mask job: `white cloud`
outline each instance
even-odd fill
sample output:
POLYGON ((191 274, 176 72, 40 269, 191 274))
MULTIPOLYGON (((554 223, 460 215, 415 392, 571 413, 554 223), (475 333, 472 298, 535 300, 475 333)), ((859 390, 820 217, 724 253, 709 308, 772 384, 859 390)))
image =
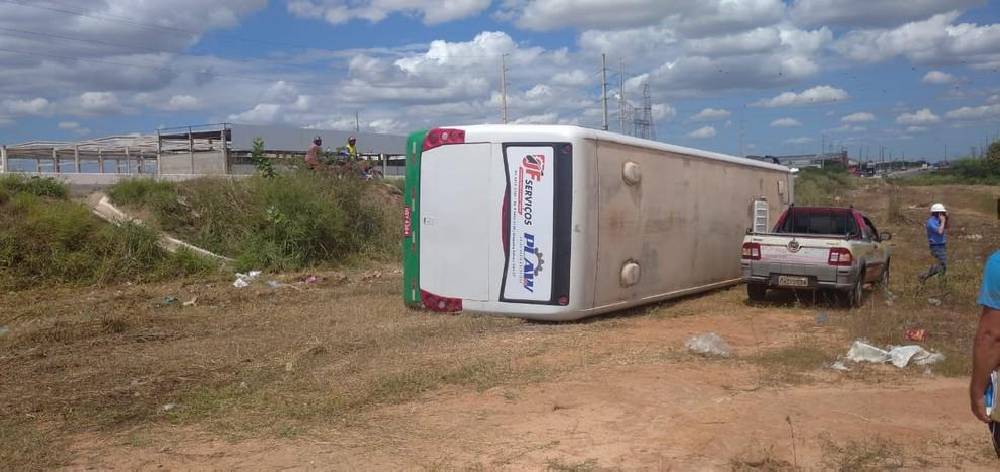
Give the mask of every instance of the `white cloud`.
POLYGON ((88 128, 81 126, 79 122, 73 121, 64 121, 58 123, 58 128, 61 129, 70 131, 78 135, 85 135, 89 134, 91 130, 88 128))
POLYGON ((922 82, 926 84, 933 84, 938 85, 951 83, 955 81, 955 77, 953 75, 940 71, 934 70, 929 72, 923 77, 922 82))
POLYGON ((995 118, 1000 118, 1000 103, 991 104, 973 107, 963 107, 946 112, 945 116, 950 119, 959 120, 979 120, 995 118))
POLYGON ((241 113, 229 115, 228 120, 239 123, 252 124, 271 124, 279 122, 281 105, 273 104, 257 104, 254 108, 241 113))
POLYGON ((941 121, 940 117, 936 115, 927 108, 922 109, 912 113, 901 113, 896 119, 897 123, 905 125, 914 125, 918 126, 923 125, 935 124, 941 121))
POLYGON ((916 133, 925 131, 929 128, 922 126, 909 126, 905 129, 907 133, 916 133))
POLYGON ((554 30, 570 27, 612 30, 661 24, 677 29, 685 34, 702 35, 724 32, 728 33, 743 31, 780 22, 785 8, 780 0, 748 0, 739 2, 724 0, 677 0, 673 1, 651 0, 631 0, 625 4, 615 2, 588 0, 583 1, 567 0, 524 0, 507 2, 500 16, 504 18, 515 18, 516 23, 523 28, 534 30, 554 30))
POLYGON ((786 144, 798 145, 801 144, 806 144, 814 142, 814 138, 804 137, 800 137, 798 138, 786 139, 783 143, 786 144))
POLYGON ((479 14, 490 6, 491 0, 288 0, 288 11, 299 17, 321 19, 336 25, 346 23, 354 19, 360 19, 372 22, 380 22, 393 13, 402 13, 420 16, 425 24, 433 25, 465 18, 479 14))
POLYGON ((770 123, 770 127, 797 127, 803 124, 796 119, 788 117, 784 118, 776 119, 770 123))
POLYGON ((867 112, 857 112, 842 117, 841 121, 845 123, 857 123, 875 121, 875 115, 871 113, 867 112))
POLYGON ((835 42, 834 48, 849 59, 866 62, 879 62, 898 56, 903 56, 914 62, 933 64, 966 63, 975 68, 990 68, 1000 64, 1000 24, 981 26, 969 23, 952 24, 960 15, 958 10, 933 16, 925 20, 911 22, 893 29, 860 30, 849 32, 835 42))
POLYGON ((558 114, 554 113, 545 113, 547 114, 531 115, 520 117, 511 122, 514 124, 553 124, 558 122, 558 114))
POLYGON ((668 121, 672 119, 676 116, 676 111, 671 105, 662 103, 657 103, 652 105, 652 116, 655 121, 668 121))
POLYGON ((800 93, 790 92, 785 92, 773 98, 759 101, 754 105, 766 107, 777 107, 806 105, 826 103, 841 101, 845 100, 849 97, 847 92, 841 89, 826 85, 811 88, 800 93))
POLYGON ((570 72, 561 72, 555 75, 552 79, 552 84, 563 86, 580 86, 591 82, 591 78, 588 74, 581 70, 577 69, 570 72))
POLYGON ((709 121, 725 119, 731 116, 731 112, 725 109, 705 108, 689 118, 690 121, 709 121))
POLYGON ((38 98, 22 100, 6 100, 2 102, 3 108, 13 115, 45 115, 49 112, 50 103, 46 98, 38 98))
POLYGON ((173 111, 186 111, 199 109, 201 105, 200 101, 196 97, 189 95, 173 95, 167 103, 165 109, 173 111))
POLYGON ((121 104, 116 94, 112 92, 85 92, 79 96, 76 101, 78 106, 78 113, 86 115, 107 115, 123 113, 125 109, 121 104))
POLYGON ((706 139, 711 138, 716 136, 717 132, 715 128, 711 126, 707 126, 696 129, 687 134, 687 137, 694 139, 706 139))
POLYGON ((926 18, 935 14, 982 4, 984 0, 802 0, 796 0, 790 9, 790 15, 796 23, 806 25, 835 25, 857 27, 894 26, 907 22, 926 18))

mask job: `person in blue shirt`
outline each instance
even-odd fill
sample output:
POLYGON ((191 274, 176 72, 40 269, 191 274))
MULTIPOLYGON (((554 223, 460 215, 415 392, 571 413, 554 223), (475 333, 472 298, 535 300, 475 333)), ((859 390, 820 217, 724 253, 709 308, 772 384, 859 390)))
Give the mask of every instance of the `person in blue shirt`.
POLYGON ((973 346, 973 369, 970 385, 970 397, 972 412, 980 421, 989 422, 989 418, 986 414, 984 395, 988 385, 991 372, 1000 366, 1000 251, 996 251, 988 258, 984 270, 982 285, 978 302, 983 308, 973 346))
POLYGON ((950 227, 948 223, 947 211, 943 204, 936 203, 931 206, 931 215, 926 224, 926 228, 930 251, 932 255, 938 262, 931 266, 928 271, 919 276, 920 281, 923 282, 935 275, 944 275, 947 269, 946 230, 950 227))

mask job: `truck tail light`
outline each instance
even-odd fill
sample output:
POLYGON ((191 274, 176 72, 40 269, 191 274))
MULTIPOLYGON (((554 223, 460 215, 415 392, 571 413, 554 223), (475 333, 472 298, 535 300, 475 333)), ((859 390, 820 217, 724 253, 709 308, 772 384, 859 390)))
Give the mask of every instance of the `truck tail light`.
POLYGON ((845 248, 831 248, 829 252, 828 261, 828 265, 839 266, 850 266, 853 261, 853 257, 850 251, 845 248))
POLYGON ((462 311, 463 307, 462 300, 460 299, 444 297, 433 294, 424 290, 421 290, 421 299, 424 307, 431 311, 452 313, 462 311))
POLYGON ((744 243, 742 247, 742 259, 747 260, 761 260, 761 245, 758 243, 744 243))
POLYGON ((455 144, 463 144, 465 141, 465 131, 460 129, 444 128, 433 128, 427 134, 423 146, 423 151, 427 151, 444 145, 455 144))

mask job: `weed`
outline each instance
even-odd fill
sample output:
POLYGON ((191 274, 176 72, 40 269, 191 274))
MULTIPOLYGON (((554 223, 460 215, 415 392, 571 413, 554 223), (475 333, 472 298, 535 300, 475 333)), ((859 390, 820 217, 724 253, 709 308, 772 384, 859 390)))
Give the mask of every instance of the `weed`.
POLYGON ((161 187, 147 182, 125 181, 112 195, 120 195, 127 202, 134 202, 151 214, 155 225, 201 247, 236 258, 238 270, 260 269, 293 270, 318 264, 342 265, 359 258, 380 260, 398 254, 398 199, 379 194, 381 185, 348 178, 341 178, 310 172, 295 172, 268 178, 260 176, 239 181, 204 179, 161 187))
POLYGON ((69 189, 67 185, 52 178, 44 178, 37 176, 25 176, 17 174, 7 174, 0 177, 0 205, 5 202, 4 194, 8 198, 12 195, 19 193, 25 193, 41 197, 47 197, 59 199, 66 199, 69 194, 69 189))
POLYGON ((825 350, 820 348, 815 340, 801 341, 794 345, 778 349, 763 352, 753 358, 754 362, 761 366, 765 371, 767 382, 781 384, 800 383, 807 380, 805 373, 821 368, 824 364, 829 363, 834 356, 825 350))
POLYGON ((182 276, 206 271, 209 263, 192 254, 169 255, 158 246, 158 236, 152 229, 133 223, 126 223, 116 227, 100 221, 81 204, 67 200, 55 200, 22 191, 13 195, 7 203, 0 206, 0 287, 21 288, 41 283, 100 284, 122 281, 148 281, 170 276, 182 276))
POLYGON ((798 469, 794 465, 785 460, 777 458, 772 447, 759 447, 749 449, 730 460, 730 466, 732 471, 737 472, 751 472, 755 471, 768 472, 776 472, 793 471, 798 469))
POLYGON ((589 472, 598 470, 597 459, 588 459, 584 461, 575 463, 571 462, 566 462, 560 459, 549 459, 546 463, 546 470, 553 472, 589 472))
POLYGON ((795 181, 795 199, 797 204, 805 206, 828 206, 837 205, 855 185, 854 178, 840 167, 825 169, 807 168, 801 170, 797 175, 795 181))
POLYGON ((899 445, 880 437, 861 441, 852 440, 843 445, 839 445, 827 439, 824 445, 824 464, 827 469, 846 472, 897 470, 904 468, 904 455, 902 449, 899 445))

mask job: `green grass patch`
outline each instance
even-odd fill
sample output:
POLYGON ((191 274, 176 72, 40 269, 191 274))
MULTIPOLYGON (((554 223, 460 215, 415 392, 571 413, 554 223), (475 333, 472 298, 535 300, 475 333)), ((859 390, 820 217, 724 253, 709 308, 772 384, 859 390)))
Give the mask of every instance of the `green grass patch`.
POLYGON ((36 176, 26 176, 18 174, 7 174, 0 177, 0 204, 4 203, 15 194, 24 193, 42 197, 48 197, 60 199, 64 199, 68 197, 69 193, 69 189, 67 185, 52 178, 43 178, 36 176))
POLYGON ((49 195, 60 192, 48 183, 35 183, 25 187, 12 186, 7 188, 21 188, 0 204, 0 288, 19 289, 41 284, 73 284, 86 285, 128 281, 141 282, 205 273, 214 269, 212 263, 188 252, 171 254, 158 247, 158 235, 152 229, 133 223, 113 226, 98 219, 82 204, 49 195))
POLYGON ((200 247, 235 258, 238 270, 261 269, 284 271, 319 265, 345 265, 360 260, 387 260, 398 255, 399 200, 379 183, 302 171, 267 178, 257 177, 239 180, 225 179, 202 179, 176 184, 139 180, 122 181, 108 192, 114 201, 149 215, 155 226, 200 247))
POLYGON ((850 190, 854 188, 856 183, 856 178, 850 175, 844 168, 832 166, 824 169, 812 168, 807 168, 800 170, 795 179, 795 200, 797 205, 804 206, 840 206, 850 190))
MULTIPOLYGON (((935 172, 923 173, 896 179, 893 180, 898 184, 915 186, 932 185, 1000 185, 1000 155, 994 158, 978 159, 963 159, 951 162, 950 167, 941 169, 935 172)), ((993 146, 1000 147, 1000 143, 995 142, 993 146)))
POLYGON ((791 384, 802 383, 808 380, 807 373, 819 369, 830 363, 835 359, 836 355, 824 350, 815 341, 803 340, 796 344, 782 348, 766 351, 754 356, 752 360, 762 368, 764 374, 763 380, 770 384, 791 384))

